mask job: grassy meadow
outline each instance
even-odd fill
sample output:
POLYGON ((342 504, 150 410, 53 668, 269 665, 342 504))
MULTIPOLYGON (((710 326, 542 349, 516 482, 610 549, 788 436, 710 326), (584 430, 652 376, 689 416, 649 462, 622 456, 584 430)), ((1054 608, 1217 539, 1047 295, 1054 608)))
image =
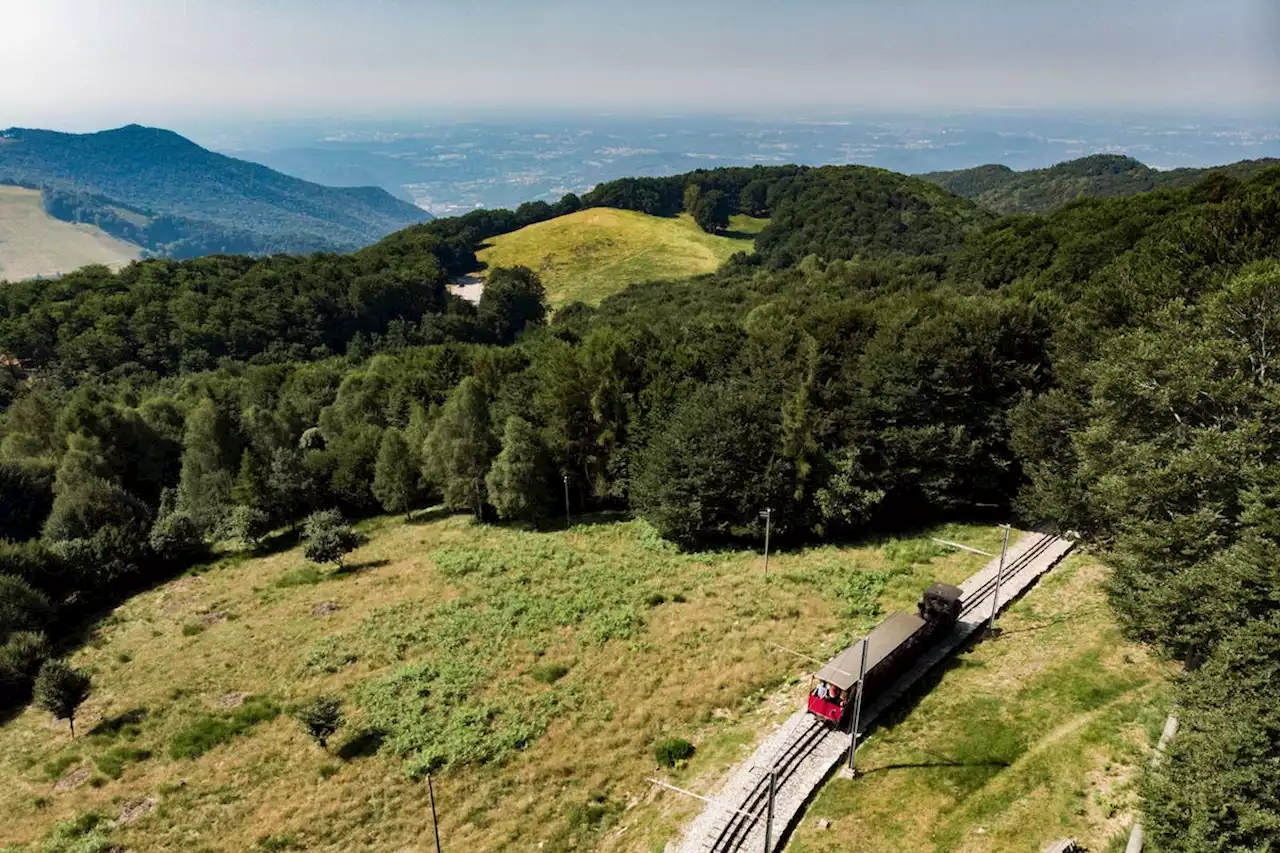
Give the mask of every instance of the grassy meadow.
MULTIPOLYGON (((431 848, 431 817, 422 778, 430 770, 446 849, 660 851, 699 805, 649 786, 645 777, 661 772, 680 785, 709 791, 761 733, 800 706, 810 664, 779 651, 774 643, 822 658, 846 644, 886 612, 911 605, 929 581, 960 581, 983 563, 981 556, 945 552, 922 536, 776 554, 765 578, 757 552, 677 553, 642 522, 592 518, 568 531, 534 532, 472 524, 466 517, 381 518, 360 525, 368 538, 341 575, 307 565, 296 547, 267 556, 230 555, 124 603, 94 630, 75 664, 93 672, 94 690, 70 739, 66 724, 30 707, 0 727, 0 850, 88 853, 114 844, 136 851, 405 851, 431 848), (336 693, 346 702, 347 722, 325 752, 287 712, 307 698, 336 693), (698 750, 688 762, 660 771, 653 745, 668 737, 686 737, 698 750)), ((1022 849, 1002 829, 1028 820, 1004 810, 1028 809, 1041 824, 1085 825, 1104 835, 1127 805, 1127 769, 1140 757, 1150 717, 1161 703, 1159 668, 1118 639, 1101 604, 1101 568, 1085 559, 1034 591, 1007 620, 998 642, 978 646, 904 722, 871 738, 863 764, 921 764, 921 754, 976 756, 995 750, 1007 765, 874 772, 851 786, 832 781, 813 809, 835 819, 832 835, 820 837, 807 819, 796 837, 796 850, 827 849, 862 824, 875 843, 857 849, 1022 849), (905 822, 884 806, 870 821, 864 799, 884 792, 924 809, 905 822), (966 847, 976 820, 993 846, 966 847), (956 711, 981 712, 968 736, 956 711), (1084 613, 1088 630, 1061 620, 1084 613)), ((998 530, 958 524, 929 532, 982 547, 998 547, 998 530)))
POLYGON ((537 271, 546 287, 552 308, 576 300, 594 304, 633 283, 685 277, 714 271, 735 252, 752 250, 754 237, 768 221, 741 215, 733 217, 727 235, 711 235, 702 231, 687 213, 675 218, 656 217, 636 212, 606 208, 592 208, 529 226, 512 233, 493 238, 477 256, 490 267, 524 265, 537 271))
POLYGON ((94 226, 62 222, 48 215, 41 206, 41 192, 13 186, 0 185, 0 280, 16 281, 41 275, 48 276, 72 271, 86 265, 100 263, 116 268, 140 257, 138 247, 112 237, 94 226))

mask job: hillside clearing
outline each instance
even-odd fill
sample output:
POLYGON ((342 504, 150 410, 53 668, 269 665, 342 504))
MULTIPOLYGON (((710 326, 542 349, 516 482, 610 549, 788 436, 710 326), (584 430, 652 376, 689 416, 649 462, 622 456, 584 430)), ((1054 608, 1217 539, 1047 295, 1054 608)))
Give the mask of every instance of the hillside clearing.
POLYGON ((94 226, 64 222, 53 218, 41 206, 40 191, 0 184, 0 280, 15 281, 38 276, 51 276, 72 271, 88 264, 104 264, 113 268, 118 268, 140 257, 139 247, 114 238, 94 226))
MULTIPOLYGON (((253 560, 237 555, 132 599, 105 620, 72 662, 93 671, 95 688, 77 727, 92 734, 70 741, 65 726, 30 708, 0 729, 0 811, 7 815, 0 843, 34 844, 60 821, 91 813, 112 819, 141 810, 139 818, 108 831, 109 838, 131 850, 237 851, 250 849, 399 850, 412 848, 431 825, 425 796, 405 771, 434 757, 442 833, 451 848, 486 850, 659 850, 697 810, 697 803, 654 792, 644 780, 656 771, 652 749, 663 737, 686 737, 698 747, 691 761, 669 773, 681 784, 705 790, 747 750, 762 729, 792 712, 801 699, 808 666, 768 645, 773 641, 822 658, 891 610, 909 606, 932 579, 958 581, 978 568, 984 558, 944 552, 923 538, 780 553, 765 578, 752 550, 681 555, 664 544, 643 523, 594 519, 567 532, 534 533, 477 525, 454 515, 410 524, 386 517, 362 525, 371 540, 352 556, 352 570, 338 577, 308 569, 296 549, 253 560), (350 722, 323 753, 283 710, 325 692, 344 697, 350 722), (374 721, 399 720, 391 737, 371 731, 374 721)), ((1006 621, 1007 637, 945 677, 941 693, 949 696, 968 679, 985 678, 1042 705, 1045 692, 1021 688, 1036 664, 1051 674, 1080 655, 1073 641, 1010 667, 1001 652, 1020 648, 1019 626, 1054 619, 1084 598, 1100 606, 1096 571, 1075 571, 1056 597, 1028 599, 1006 621)), ((953 525, 931 533, 996 548, 995 529, 953 525)), ((1117 642, 1104 661, 1132 694, 1137 676, 1125 670, 1129 649, 1117 642)), ((1091 766, 1050 765, 1059 786, 1087 787, 1091 766)), ((925 700, 901 731, 923 714, 925 735, 945 728, 925 700)), ((876 735, 864 763, 885 762, 889 737, 876 735)), ((1095 610, 1102 627, 1087 642, 1112 642, 1104 611, 1095 610)), ((987 796, 998 774, 968 797, 987 796)), ((1152 679, 1149 665, 1135 657, 1143 679, 1152 679)))
POLYGON ((611 208, 592 208, 536 224, 492 239, 477 256, 490 267, 524 265, 537 271, 548 291, 548 301, 554 307, 578 300, 592 305, 633 283, 683 277, 712 272, 737 251, 751 252, 753 239, 767 221, 744 216, 733 216, 727 235, 713 235, 703 232, 687 214, 671 219, 611 208))

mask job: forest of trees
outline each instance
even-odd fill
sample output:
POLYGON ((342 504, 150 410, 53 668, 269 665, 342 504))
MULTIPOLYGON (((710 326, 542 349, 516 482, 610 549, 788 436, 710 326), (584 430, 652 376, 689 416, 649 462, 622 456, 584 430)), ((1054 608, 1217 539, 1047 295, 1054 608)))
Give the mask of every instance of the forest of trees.
POLYGON ((141 263, 115 275, 90 270, 40 289, 9 285, 0 295, 0 351, 8 356, 0 406, 0 677, 5 699, 18 702, 79 619, 199 557, 215 538, 255 541, 327 509, 349 519, 441 504, 484 521, 541 523, 562 513, 565 477, 573 510, 629 510, 684 547, 699 548, 759 534, 759 509, 771 506, 777 535, 798 542, 857 536, 973 514, 985 504, 1078 530, 1115 566, 1110 596, 1127 632, 1187 664, 1177 701, 1185 726, 1165 762, 1144 781, 1149 836, 1160 851, 1249 851, 1280 843, 1273 800, 1280 784, 1280 684, 1270 677, 1280 649, 1280 361, 1280 169, 1240 182, 1219 174, 1189 189, 1075 203, 1051 215, 997 219, 929 185, 875 169, 730 170, 615 182, 558 204, 479 212, 406 230, 356 255, 141 263), (574 303, 549 316, 538 277, 528 269, 491 270, 482 302, 472 309, 442 291, 447 276, 471 268, 485 238, 582 205, 605 203, 672 215, 710 195, 720 210, 772 215, 753 255, 693 281, 639 284, 593 308, 574 303))

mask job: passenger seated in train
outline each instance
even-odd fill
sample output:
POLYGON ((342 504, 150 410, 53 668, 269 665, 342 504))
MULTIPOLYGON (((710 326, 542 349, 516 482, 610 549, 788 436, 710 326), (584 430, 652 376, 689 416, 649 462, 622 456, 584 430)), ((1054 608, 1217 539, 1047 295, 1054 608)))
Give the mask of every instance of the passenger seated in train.
POLYGON ((817 685, 813 691, 813 695, 822 700, 833 702, 839 704, 843 704, 845 696, 844 692, 837 686, 824 681, 819 681, 817 685))

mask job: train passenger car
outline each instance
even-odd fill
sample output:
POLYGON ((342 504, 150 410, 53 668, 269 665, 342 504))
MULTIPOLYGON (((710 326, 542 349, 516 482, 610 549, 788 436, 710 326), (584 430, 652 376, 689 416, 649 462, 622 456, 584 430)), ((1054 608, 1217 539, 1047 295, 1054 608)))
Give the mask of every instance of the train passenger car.
POLYGON ((948 584, 935 583, 924 593, 915 613, 899 612, 892 614, 870 632, 864 640, 860 640, 834 657, 815 675, 816 683, 808 698, 808 711, 841 726, 852 707, 862 665, 863 645, 866 644, 866 673, 863 679, 863 703, 867 702, 915 662, 923 652, 952 630, 959 616, 961 589, 948 584))

